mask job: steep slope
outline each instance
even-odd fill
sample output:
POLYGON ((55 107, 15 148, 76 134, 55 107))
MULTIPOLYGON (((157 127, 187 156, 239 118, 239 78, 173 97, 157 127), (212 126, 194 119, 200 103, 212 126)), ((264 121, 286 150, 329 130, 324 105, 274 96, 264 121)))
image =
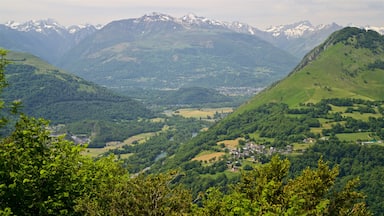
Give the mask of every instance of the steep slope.
POLYGON ((50 65, 38 58, 29 54, 15 52, 11 52, 6 56, 12 63, 6 67, 6 79, 9 84, 4 90, 2 95, 6 101, 21 100, 23 107, 22 111, 30 115, 38 117, 43 117, 50 120, 54 123, 69 123, 82 120, 107 120, 122 119, 129 120, 151 116, 151 112, 138 102, 129 98, 118 96, 106 89, 86 81, 80 78, 60 70, 50 65))
POLYGON ((234 32, 219 22, 192 16, 187 16, 179 19, 163 14, 152 14, 135 19, 122 20, 112 22, 90 37, 85 40, 72 50, 63 58, 61 66, 67 70, 73 72, 82 77, 105 86, 118 89, 134 87, 157 89, 188 87, 194 86, 214 88, 221 87, 238 87, 242 86, 261 87, 269 84, 275 80, 284 77, 294 66, 298 62, 295 57, 252 35, 234 32))
POLYGON ((383 69, 384 57, 384 37, 375 31, 358 29, 359 28, 347 27, 333 34, 322 44, 307 54, 303 60, 288 77, 274 84, 264 91, 257 95, 240 109, 241 111, 248 110, 266 103, 273 102, 280 102, 285 103, 291 106, 296 106, 302 103, 315 103, 325 98, 359 98, 367 100, 383 100, 384 90, 384 73, 383 69))

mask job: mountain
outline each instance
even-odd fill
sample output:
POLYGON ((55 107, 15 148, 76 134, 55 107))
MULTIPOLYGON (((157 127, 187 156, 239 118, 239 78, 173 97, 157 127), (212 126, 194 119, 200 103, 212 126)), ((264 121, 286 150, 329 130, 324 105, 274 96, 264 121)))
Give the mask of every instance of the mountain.
POLYGON ((71 26, 67 28, 61 25, 53 19, 49 19, 45 20, 36 20, 20 23, 10 21, 3 25, 0 25, 0 46, 10 50, 32 53, 37 56, 51 63, 57 62, 60 57, 83 39, 87 37, 96 31, 97 31, 97 27, 90 25, 83 25, 71 26))
POLYGON ((196 86, 213 88, 226 87, 262 87, 287 74, 299 60, 288 53, 252 35, 239 33, 229 29, 223 23, 192 15, 176 18, 163 14, 155 13, 138 18, 115 21, 108 24, 72 49, 62 59, 60 66, 67 70, 71 71, 84 78, 108 87, 118 89, 130 88, 173 89, 196 86))
POLYGON ((334 32, 342 28, 342 27, 334 23, 326 25, 320 25, 314 26, 308 21, 302 21, 296 23, 276 26, 272 26, 268 28, 264 31, 256 35, 275 45, 276 46, 285 50, 299 58, 301 58, 312 49, 320 44, 329 36, 334 32))
MULTIPOLYGON (((190 14, 177 18, 162 13, 153 13, 137 18, 110 22, 107 26, 80 25, 65 27, 51 19, 34 21, 23 23, 9 22, 4 25, 0 25, 0 45, 11 50, 29 52, 44 59, 50 63, 66 69, 82 77, 122 92, 135 91, 138 87, 156 90, 161 89, 177 89, 181 87, 230 88, 247 87, 256 88, 263 87, 285 76, 299 61, 306 53, 320 43, 333 32, 342 27, 336 24, 314 26, 308 20, 292 24, 272 27, 265 30, 261 30, 241 22, 224 22, 210 19, 190 14)), ((373 29, 382 33, 382 28, 366 26, 365 29, 373 29)))
POLYGON ((21 111, 29 115, 37 117, 43 117, 50 120, 55 124, 62 123, 66 124, 84 120, 101 120, 112 121, 116 119, 123 120, 134 120, 138 118, 148 117, 152 116, 151 112, 140 103, 130 98, 119 96, 104 88, 96 85, 66 72, 58 69, 53 66, 30 54, 15 52, 8 52, 7 57, 12 63, 7 66, 6 71, 6 79, 9 85, 3 90, 2 95, 5 101, 21 100, 23 109, 21 111))

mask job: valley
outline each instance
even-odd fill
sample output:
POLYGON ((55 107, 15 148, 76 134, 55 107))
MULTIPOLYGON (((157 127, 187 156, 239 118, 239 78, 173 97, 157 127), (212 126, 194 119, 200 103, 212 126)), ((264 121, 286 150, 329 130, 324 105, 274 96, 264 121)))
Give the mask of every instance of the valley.
MULTIPOLYGON (((349 187, 351 179, 361 177, 361 185, 354 188, 367 196, 366 207, 376 215, 384 211, 382 203, 382 180, 384 141, 384 37, 375 31, 350 27, 342 28, 336 25, 318 27, 321 36, 315 37, 314 28, 306 28, 312 38, 322 42, 305 41, 298 47, 311 45, 310 51, 303 55, 304 49, 292 50, 298 39, 284 47, 270 36, 283 36, 271 29, 268 35, 248 26, 248 30, 198 17, 175 18, 167 15, 155 13, 138 18, 114 21, 99 29, 93 29, 63 53, 55 53, 60 56, 44 60, 29 53, 9 51, 6 55, 11 64, 1 63, 8 86, 1 90, 2 101, 13 106, 3 107, 2 114, 7 121, 1 129, 2 136, 12 141, 0 151, 8 159, 7 147, 24 143, 38 146, 43 139, 56 148, 40 147, 47 155, 62 151, 63 155, 49 157, 42 166, 71 155, 74 165, 51 166, 35 173, 46 179, 45 172, 56 173, 53 169, 72 166, 79 171, 79 175, 89 175, 75 181, 98 184, 99 190, 125 191, 119 187, 135 188, 125 185, 132 181, 146 189, 156 181, 164 179, 177 190, 181 188, 191 197, 197 200, 188 211, 200 214, 213 201, 240 196, 246 202, 256 205, 243 189, 274 185, 261 173, 273 173, 282 188, 290 193, 299 188, 294 182, 308 183, 312 181, 300 179, 322 172, 327 174, 334 194, 355 193, 349 187), (50 127, 44 126, 40 118, 50 119, 50 127), (63 70, 45 61, 53 61, 63 70), (95 170, 95 176, 90 177, 89 170, 95 170), (19 141, 25 136, 27 141, 19 141), (105 182, 99 184, 97 178, 105 182)), ((343 203, 328 197, 328 191, 318 198, 343 205, 343 203)), ((77 209, 90 206, 77 199, 77 209)), ((93 198, 101 195, 84 186, 93 198)), ((37 149, 31 146, 30 151, 38 157, 37 149)), ((362 200, 358 197, 353 200, 354 207, 362 200)), ((298 201, 291 197, 285 204, 298 201)), ((9 34, 9 29, 3 33, 0 28, 1 35, 9 34)), ((292 33, 290 38, 300 37, 292 33)), ((301 27, 310 23, 300 23, 301 27)))

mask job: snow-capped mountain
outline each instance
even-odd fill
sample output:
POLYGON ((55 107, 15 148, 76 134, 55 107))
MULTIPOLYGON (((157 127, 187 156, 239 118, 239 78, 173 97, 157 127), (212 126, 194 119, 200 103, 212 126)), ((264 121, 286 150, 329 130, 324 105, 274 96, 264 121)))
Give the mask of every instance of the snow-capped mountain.
POLYGON ((33 31, 46 34, 52 32, 52 31, 56 31, 57 33, 61 33, 66 32, 66 27, 62 26, 52 19, 47 19, 45 20, 33 20, 23 23, 19 23, 12 21, 8 21, 5 25, 15 30, 25 32, 29 32, 33 31))
POLYGON ((224 27, 225 25, 225 23, 220 21, 215 20, 206 18, 204 17, 197 16, 194 14, 190 13, 190 14, 185 15, 178 19, 179 22, 184 25, 195 26, 215 26, 224 27))
POLYGON ((225 24, 227 27, 228 28, 234 31, 239 33, 243 33, 253 35, 258 35, 262 34, 262 31, 256 28, 245 23, 241 23, 241 22, 236 21, 234 22, 225 24))
POLYGON ((323 42, 326 38, 334 32, 342 28, 343 27, 334 23, 325 25, 319 25, 315 26, 308 21, 302 21, 296 23, 276 26, 272 26, 263 31, 257 35, 265 40, 270 42, 276 46, 281 48, 291 53, 300 58, 301 58, 308 52, 316 46, 323 42))
MULTIPOLYGON (((157 32, 178 31, 182 31, 196 28, 213 29, 227 31, 256 36, 300 58, 304 56, 307 52, 325 40, 331 33, 343 27, 334 23, 325 25, 312 25, 308 20, 286 25, 272 26, 264 30, 261 30, 248 24, 239 22, 224 22, 195 15, 191 13, 178 18, 165 14, 155 12, 136 18, 114 21, 104 26, 100 25, 96 26, 88 24, 84 25, 75 25, 67 27, 61 25, 53 19, 39 20, 34 20, 22 23, 10 21, 5 24, 0 26, 2 38, 0 38, 0 45, 6 48, 31 52, 35 49, 44 49, 49 52, 46 56, 38 55, 53 63, 60 55, 51 54, 53 50, 57 49, 57 52, 61 54, 70 49, 84 39, 98 31, 103 31, 103 28, 114 28, 117 34, 126 34, 133 35, 137 33, 149 35, 157 32), (120 23, 121 27, 118 25, 109 25, 115 23, 120 23), (20 41, 25 41, 26 44, 20 44, 20 41), (123 26, 130 26, 124 30, 123 26)), ((384 27, 376 27, 366 26, 365 29, 372 29, 384 35, 384 27)), ((114 35, 109 35, 109 37, 114 37, 114 35)))
POLYGON ((288 38, 286 39, 303 37, 304 35, 314 33, 312 32, 317 32, 330 27, 333 24, 329 25, 323 25, 323 24, 315 26, 313 25, 308 21, 302 21, 293 24, 274 26, 272 26, 266 29, 265 32, 270 33, 272 36, 277 37, 284 37, 288 38))
POLYGON ((0 25, 1 29, 0 34, 0 46, 11 50, 27 52, 34 54, 52 63, 56 62, 62 55, 82 40, 97 31, 96 27, 92 25, 81 25, 66 27, 63 26, 53 19, 46 19, 44 20, 33 20, 22 23, 20 23, 13 21, 9 21, 3 25, 0 25))
POLYGON ((31 20, 23 23, 19 23, 14 21, 9 21, 5 23, 5 27, 6 26, 14 30, 20 31, 23 32, 36 32, 44 34, 49 34, 53 32, 59 33, 62 34, 75 34, 81 31, 84 31, 93 32, 101 28, 100 25, 96 26, 90 25, 92 24, 78 25, 74 25, 67 27, 63 26, 53 19, 49 18, 50 19, 38 20, 31 20))

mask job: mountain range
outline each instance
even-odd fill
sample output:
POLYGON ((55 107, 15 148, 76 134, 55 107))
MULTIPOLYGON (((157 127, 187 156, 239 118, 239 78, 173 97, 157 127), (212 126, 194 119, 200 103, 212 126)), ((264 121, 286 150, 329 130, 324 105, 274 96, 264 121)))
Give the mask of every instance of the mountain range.
POLYGON ((51 19, 23 23, 9 22, 4 25, 0 25, 0 46, 7 49, 32 53, 57 66, 98 84, 123 92, 130 88, 163 89, 176 89, 184 87, 226 88, 241 87, 248 87, 257 88, 264 87, 288 74, 304 55, 308 51, 317 45, 333 32, 342 27, 335 24, 314 26, 307 21, 260 30, 247 24, 238 22, 228 23, 197 16, 192 13, 179 18, 159 13, 153 13, 136 18, 114 21, 104 26, 85 25, 65 27, 51 19))
POLYGON ((30 21, 23 23, 18 23, 10 21, 3 25, 0 25, 0 46, 6 49, 22 52, 27 52, 35 55, 47 61, 52 64, 56 62, 59 58, 71 48, 88 36, 96 31, 97 31, 97 26, 90 25, 72 26, 67 28, 61 25, 51 18, 46 20, 30 21))
MULTIPOLYGON (((113 21, 104 26, 83 25, 64 27, 53 19, 34 21, 24 23, 8 22, 0 27, 0 46, 6 49, 31 53, 42 58, 50 63, 88 80, 131 96, 143 89, 154 91, 196 87, 223 89, 250 88, 262 88, 286 76, 307 52, 318 45, 333 32, 343 27, 335 24, 313 26, 308 20, 288 25, 275 26, 262 30, 240 22, 224 22, 188 14, 179 18, 160 13, 153 13, 137 18, 113 21)), ((377 27, 368 27, 380 31, 384 29, 377 27)))
MULTIPOLYGON (((74 46, 76 46, 78 42, 102 28, 102 25, 92 25, 88 24, 82 25, 74 25, 67 27, 61 25, 53 19, 47 19, 45 20, 33 20, 21 23, 10 21, 0 26, 2 37, 1 45, 8 49, 19 51, 29 52, 35 54, 51 63, 56 63, 63 53, 64 53, 74 46), (57 48, 53 50, 56 55, 48 55, 44 47, 57 48), (21 41, 25 41, 23 44, 16 44, 21 41), (46 45, 40 48, 36 45, 46 45), (9 40, 12 36, 14 40, 9 40), (32 47, 34 43, 37 47, 32 47), (27 41, 21 39, 29 39, 27 41)), ((153 13, 136 19, 145 22, 152 22, 156 20, 165 20, 174 22, 184 26, 193 27, 218 28, 227 29, 235 32, 254 35, 268 41, 277 46, 285 47, 284 44, 292 42, 301 38, 318 38, 317 41, 311 42, 306 49, 298 53, 293 52, 297 57, 301 58, 306 51, 310 51, 311 43, 319 44, 321 40, 326 38, 332 32, 342 27, 335 24, 314 26, 309 21, 304 21, 292 24, 270 27, 265 30, 261 30, 244 23, 238 22, 224 22, 208 19, 204 17, 200 17, 193 14, 188 14, 180 18, 176 18, 168 15, 157 13, 153 13)), ((290 52, 289 48, 284 50, 290 52)), ((379 31, 384 29, 376 28, 379 31)))
POLYGON ((178 19, 162 14, 151 14, 139 18, 122 20, 111 22, 79 44, 62 57, 60 67, 73 72, 84 78, 103 85, 117 89, 122 89, 131 87, 135 88, 156 89, 175 89, 194 86, 215 88, 224 87, 261 87, 284 75, 297 64, 297 59, 292 55, 255 36, 236 32, 226 28, 218 22, 192 17, 178 19))

